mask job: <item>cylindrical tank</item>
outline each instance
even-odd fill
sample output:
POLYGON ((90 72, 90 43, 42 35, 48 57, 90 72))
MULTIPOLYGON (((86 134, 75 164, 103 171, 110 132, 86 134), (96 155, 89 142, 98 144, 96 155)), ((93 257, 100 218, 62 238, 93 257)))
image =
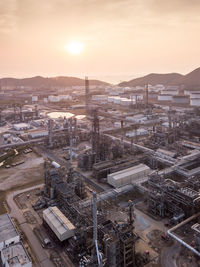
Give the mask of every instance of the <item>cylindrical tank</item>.
POLYGON ((52 162, 52 166, 54 166, 56 168, 60 168, 60 166, 57 162, 53 161, 52 162))

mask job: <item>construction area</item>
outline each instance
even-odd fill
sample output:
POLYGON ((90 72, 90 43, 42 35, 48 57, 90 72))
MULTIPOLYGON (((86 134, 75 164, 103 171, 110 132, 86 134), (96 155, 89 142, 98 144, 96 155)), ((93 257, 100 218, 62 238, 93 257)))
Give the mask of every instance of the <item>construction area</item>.
MULTIPOLYGON (((104 104, 91 97, 89 81, 86 76, 85 87, 84 109, 62 108, 57 105, 44 104, 29 105, 30 110, 23 110, 23 105, 14 104, 8 108, 2 107, 0 114, 0 180, 1 190, 7 192, 2 202, 4 209, 0 213, 8 213, 28 241, 27 267, 32 258, 32 266, 75 266, 84 267, 88 266, 115 267, 160 267, 183 266, 200 267, 200 114, 198 110, 157 106, 148 101, 148 86, 144 89, 143 96, 129 107, 116 105, 108 102, 104 104)), ((9 261, 9 251, 12 247, 7 248, 1 247, 2 262, 9 261)), ((18 240, 8 246, 18 246, 15 251, 20 248, 24 256, 26 252, 18 240)))

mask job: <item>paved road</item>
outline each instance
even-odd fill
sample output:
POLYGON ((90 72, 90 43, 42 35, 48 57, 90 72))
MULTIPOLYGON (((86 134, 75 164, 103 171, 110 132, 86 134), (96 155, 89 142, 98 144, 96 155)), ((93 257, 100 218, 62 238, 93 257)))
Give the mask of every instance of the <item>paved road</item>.
POLYGON ((21 211, 18 207, 13 199, 15 196, 21 193, 31 190, 41 187, 41 185, 37 185, 26 189, 20 190, 10 193, 7 197, 7 202, 10 208, 10 216, 15 218, 18 220, 20 227, 25 234, 27 238, 29 241, 31 247, 36 256, 39 263, 39 266, 44 267, 54 267, 54 265, 50 260, 46 252, 42 247, 39 241, 28 224, 27 224, 25 219, 21 211))

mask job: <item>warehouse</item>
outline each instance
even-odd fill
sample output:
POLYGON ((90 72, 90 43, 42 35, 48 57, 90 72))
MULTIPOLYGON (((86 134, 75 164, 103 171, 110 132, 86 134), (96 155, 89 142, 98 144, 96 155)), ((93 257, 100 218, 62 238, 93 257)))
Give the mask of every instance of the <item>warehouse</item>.
POLYGON ((162 95, 158 95, 158 101, 172 101, 172 95, 166 94, 160 94, 162 95))
POLYGON ((18 233, 11 219, 8 214, 3 214, 1 215, 0 216, 0 251, 5 247, 3 246, 8 246, 11 244, 16 243, 20 241, 20 238, 18 233))
POLYGON ((48 136, 48 131, 42 130, 41 131, 37 130, 35 131, 29 132, 28 136, 30 137, 28 138, 35 139, 33 138, 38 138, 48 136))
POLYGON ((30 125, 26 123, 17 123, 19 124, 14 124, 13 126, 14 130, 18 131, 30 129, 30 125))
POLYGON ((50 207, 44 210, 43 213, 43 218, 44 220, 51 229, 53 232, 61 242, 68 239, 73 236, 74 236, 74 232, 75 228, 74 226, 65 216, 55 205, 54 207, 50 207))
POLYGON ((107 182, 111 185, 116 188, 133 183, 134 182, 139 179, 144 177, 147 176, 150 172, 151 171, 149 167, 143 164, 139 164, 139 165, 123 170, 118 172, 112 173, 108 175, 107 182))
POLYGON ((172 101, 173 103, 178 104, 189 104, 189 96, 179 95, 175 95, 177 96, 173 96, 172 101))
POLYGON ((190 105, 192 106, 196 106, 200 107, 200 98, 190 98, 190 105))
POLYGON ((32 267, 32 262, 24 247, 21 242, 18 242, 18 243, 10 245, 9 247, 6 247, 2 250, 1 255, 1 260, 4 266, 9 267, 32 267))

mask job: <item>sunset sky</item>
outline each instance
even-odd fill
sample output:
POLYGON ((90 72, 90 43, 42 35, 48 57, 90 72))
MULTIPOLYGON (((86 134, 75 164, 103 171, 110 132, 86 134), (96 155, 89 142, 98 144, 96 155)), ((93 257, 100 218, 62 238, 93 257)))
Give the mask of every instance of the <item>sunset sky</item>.
POLYGON ((200 0, 78 0, 0 0, 0 77, 10 76, 23 77, 39 75, 48 76, 67 75, 84 77, 86 75, 92 77, 133 75, 133 77, 154 72, 164 73, 169 72, 179 72, 185 74, 200 66, 200 0), (76 44, 70 53, 69 48, 71 43, 76 44))

